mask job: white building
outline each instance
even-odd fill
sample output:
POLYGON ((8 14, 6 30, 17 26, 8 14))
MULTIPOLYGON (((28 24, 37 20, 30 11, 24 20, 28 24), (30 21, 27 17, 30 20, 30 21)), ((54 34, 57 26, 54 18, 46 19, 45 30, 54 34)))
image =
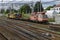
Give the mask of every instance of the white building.
POLYGON ((56 24, 60 24, 60 14, 57 14, 55 17, 55 22, 56 24))
POLYGON ((53 9, 52 7, 50 10, 54 10, 59 13, 60 11, 60 4, 56 5, 53 9))
POLYGON ((50 10, 46 12, 46 15, 49 17, 47 18, 52 18, 57 14, 59 14, 57 12, 53 10, 50 10))
POLYGON ((45 13, 47 14, 49 18, 55 18, 55 20, 54 24, 60 24, 60 4, 57 5, 53 8, 52 8, 48 11, 45 13))
POLYGON ((45 13, 47 14, 49 18, 53 18, 54 15, 55 17, 55 15, 60 13, 60 4, 57 5, 53 8, 52 8, 45 13))

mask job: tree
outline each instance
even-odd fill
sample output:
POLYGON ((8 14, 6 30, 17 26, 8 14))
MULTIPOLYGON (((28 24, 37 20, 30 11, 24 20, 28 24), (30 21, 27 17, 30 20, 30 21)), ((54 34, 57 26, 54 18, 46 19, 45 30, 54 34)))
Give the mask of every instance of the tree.
POLYGON ((26 4, 22 6, 19 10, 22 14, 23 12, 26 13, 31 13, 31 9, 29 5, 27 4, 26 4))
POLYGON ((43 8, 41 2, 36 2, 35 6, 34 7, 34 12, 41 12, 45 10, 43 8))
POLYGON ((1 9, 1 13, 4 13, 6 11, 3 9, 1 9))
POLYGON ((11 10, 12 12, 17 13, 18 13, 18 10, 12 9, 11 10))
POLYGON ((52 8, 56 6, 57 5, 52 5, 54 6, 49 6, 44 10, 50 10, 50 8, 52 8))
POLYGON ((47 10, 51 10, 49 9, 54 7, 53 6, 50 6, 45 9, 47 10))
POLYGON ((8 9, 6 9, 5 14, 11 13, 10 12, 10 10, 8 9))

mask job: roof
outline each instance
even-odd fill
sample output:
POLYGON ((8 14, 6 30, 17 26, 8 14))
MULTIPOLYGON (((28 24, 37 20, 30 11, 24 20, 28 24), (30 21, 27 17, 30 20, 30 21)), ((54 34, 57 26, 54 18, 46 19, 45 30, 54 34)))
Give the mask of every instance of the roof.
POLYGON ((60 7, 60 4, 58 4, 54 7, 60 7))
POLYGON ((44 12, 36 12, 39 13, 46 13, 46 11, 42 11, 44 12))

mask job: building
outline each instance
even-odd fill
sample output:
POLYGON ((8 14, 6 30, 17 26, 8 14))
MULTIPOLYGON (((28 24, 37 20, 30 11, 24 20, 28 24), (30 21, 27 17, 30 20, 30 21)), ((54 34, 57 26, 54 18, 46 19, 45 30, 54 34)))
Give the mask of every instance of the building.
POLYGON ((46 14, 47 14, 49 18, 53 18, 55 15, 60 13, 60 4, 57 5, 46 12, 46 14))
POLYGON ((51 8, 51 10, 55 10, 56 12, 60 13, 60 4, 58 4, 53 8, 51 8))
POLYGON ((49 17, 47 18, 52 18, 57 14, 59 14, 57 12, 53 10, 50 10, 46 12, 46 15, 49 17))
POLYGON ((60 24, 60 14, 57 14, 55 17, 55 22, 56 24, 60 24))
POLYGON ((48 11, 45 13, 47 14, 49 18, 54 18, 55 20, 54 24, 60 24, 60 4, 57 5, 53 8, 52 8, 48 11))

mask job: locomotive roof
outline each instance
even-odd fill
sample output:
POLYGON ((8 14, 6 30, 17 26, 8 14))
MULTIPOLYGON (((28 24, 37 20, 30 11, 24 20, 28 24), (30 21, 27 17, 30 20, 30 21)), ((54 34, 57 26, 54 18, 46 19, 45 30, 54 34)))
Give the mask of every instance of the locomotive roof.
POLYGON ((45 13, 47 12, 44 11, 42 12, 36 12, 38 13, 42 13, 40 14, 45 13))

